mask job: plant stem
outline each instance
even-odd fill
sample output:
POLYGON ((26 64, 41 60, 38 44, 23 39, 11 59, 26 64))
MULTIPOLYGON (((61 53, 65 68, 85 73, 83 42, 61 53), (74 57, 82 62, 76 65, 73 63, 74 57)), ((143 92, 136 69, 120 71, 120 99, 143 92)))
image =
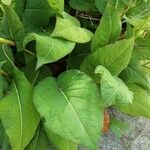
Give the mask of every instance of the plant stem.
MULTIPOLYGON (((7 44, 5 45, 15 46, 15 42, 10 40, 5 39, 0 37, 0 44, 7 44)), ((23 51, 33 56, 33 57, 37 57, 35 56, 37 55, 32 52, 26 49, 23 49, 23 51)))
POLYGON ((36 54, 32 52, 27 49, 23 49, 23 51, 33 56, 34 57, 36 57, 36 54))
POLYGON ((13 41, 2 38, 0 38, 0 44, 6 44, 11 46, 15 46, 15 42, 13 41))
POLYGON ((10 75, 8 73, 1 69, 0 70, 0 74, 5 76, 8 77, 10 75))

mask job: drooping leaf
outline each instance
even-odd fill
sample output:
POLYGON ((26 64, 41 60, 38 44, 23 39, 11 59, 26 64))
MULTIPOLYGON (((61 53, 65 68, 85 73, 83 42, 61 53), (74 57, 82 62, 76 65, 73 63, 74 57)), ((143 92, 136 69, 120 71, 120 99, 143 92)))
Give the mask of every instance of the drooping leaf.
POLYGON ((101 97, 101 101, 103 108, 110 106, 116 103, 132 103, 133 95, 131 91, 129 91, 128 87, 125 85, 123 81, 116 77, 113 77, 107 69, 102 66, 98 66, 95 71, 95 73, 99 75, 100 81, 100 87, 101 97))
POLYGON ((95 7, 95 0, 81 0, 83 1, 79 0, 69 0, 69 3, 72 8, 79 10, 86 11, 92 9, 96 8, 95 7))
POLYGON ((50 144, 46 135, 42 127, 39 127, 39 128, 36 133, 35 136, 25 150, 49 150, 50 148, 50 144))
POLYGON ((113 118, 111 118, 110 125, 110 130, 119 138, 121 138, 129 128, 129 125, 124 122, 123 122, 119 120, 117 120, 113 118))
POLYGON ((75 70, 70 70, 65 72, 58 77, 58 80, 52 77, 50 77, 42 81, 35 87, 34 94, 34 102, 39 113, 40 113, 41 117, 45 118, 45 122, 44 125, 48 131, 61 136, 63 138, 77 144, 81 144, 94 149, 99 137, 100 132, 100 128, 102 128, 102 111, 100 108, 100 94, 97 85, 85 74, 79 71, 75 70))
POLYGON ((1 22, 0 31, 0 36, 7 39, 11 40, 15 42, 19 52, 20 51, 22 50, 22 43, 24 36, 24 29, 22 24, 18 16, 14 10, 12 6, 7 6, 3 4, 2 6, 1 4, 1 7, 3 11, 3 18, 1 22))
POLYGON ((105 46, 116 41, 119 37, 121 32, 121 19, 119 11, 113 6, 109 3, 108 3, 106 7, 105 11, 103 15, 99 25, 96 30, 96 31, 92 40, 92 44, 91 46, 92 52, 93 52, 100 48, 101 47, 105 46))
POLYGON ((64 0, 47 0, 49 4, 56 12, 61 13, 63 12, 64 8, 64 0))
POLYGON ((99 48, 98 50, 93 53, 89 54, 83 61, 80 67, 81 71, 83 71, 92 77, 94 77, 95 74, 94 73, 95 68, 99 65, 101 65, 108 69, 111 73, 113 75, 117 75, 123 70, 126 68, 129 62, 132 55, 132 53, 134 42, 133 38, 129 38, 131 39, 127 39, 121 40, 113 44, 103 47, 99 48))
POLYGON ((52 133, 47 130, 46 131, 47 135, 48 133, 49 140, 50 140, 52 145, 54 145, 51 147, 57 150, 78 150, 78 146, 75 144, 71 142, 64 139, 60 136, 52 133))
POLYGON ((31 33, 24 39, 24 47, 30 42, 35 40, 36 42, 36 48, 37 58, 38 60, 36 68, 38 68, 45 64, 54 62, 62 58, 68 54, 72 51, 76 43, 68 41, 63 39, 50 37, 48 36, 42 36, 37 34, 31 33))
POLYGON ((5 131, 9 138, 10 144, 13 150, 22 150, 28 145, 30 141, 33 137, 37 127, 39 120, 39 115, 35 109, 35 108, 32 101, 32 97, 33 89, 24 76, 19 70, 14 70, 14 77, 11 88, 9 92, 0 102, 0 117, 2 121, 5 131))
POLYGON ((85 43, 90 41, 93 35, 90 31, 84 28, 82 28, 80 27, 80 23, 79 21, 68 14, 64 12, 63 13, 63 17, 57 16, 56 25, 54 30, 51 36, 54 37, 59 37, 78 43, 85 43))
POLYGON ((131 104, 116 104, 116 108, 120 110, 122 112, 135 116, 141 116, 145 117, 150 118, 150 96, 148 92, 142 88, 135 84, 131 84, 130 83, 129 88, 133 93, 134 91, 134 96, 133 103, 131 104))

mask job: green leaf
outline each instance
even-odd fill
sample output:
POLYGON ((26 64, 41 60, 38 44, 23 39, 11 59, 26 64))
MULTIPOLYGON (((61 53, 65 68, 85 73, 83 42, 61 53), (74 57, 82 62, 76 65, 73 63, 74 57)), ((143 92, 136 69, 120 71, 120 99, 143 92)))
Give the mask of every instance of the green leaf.
POLYGON ((92 44, 91 46, 92 52, 96 51, 99 48, 105 46, 114 42, 118 39, 119 39, 121 31, 121 19, 119 11, 113 6, 109 3, 108 3, 105 10, 99 25, 97 29, 96 30, 96 31, 92 40, 92 44))
POLYGON ((61 13, 63 12, 64 8, 64 0, 47 0, 49 4, 56 12, 61 13))
POLYGON ((54 13, 52 9, 49 5, 47 0, 15 0, 15 9, 18 15, 22 21, 23 24, 26 31, 29 32, 42 32, 46 30, 49 25, 49 20, 52 15, 54 15, 54 13))
POLYGON ((120 12, 125 13, 132 7, 133 7, 135 3, 137 0, 131 0, 133 1, 129 0, 110 0, 112 1, 106 0, 95 0, 96 6, 97 7, 99 11, 104 12, 106 6, 108 2, 112 4, 116 7, 116 9, 120 10, 120 12))
POLYGON ((150 37, 149 32, 144 38, 140 38, 136 39, 135 44, 135 48, 134 48, 137 53, 138 53, 140 60, 147 60, 145 59, 150 60, 150 52, 149 54, 150 48, 150 44, 149 40, 150 42, 150 37))
POLYGON ((117 75, 123 70, 126 68, 129 62, 132 55, 133 45, 134 47, 134 42, 133 38, 129 38, 131 39, 127 39, 121 40, 113 44, 100 48, 96 51, 95 52, 88 55, 83 61, 80 67, 81 71, 83 71, 92 77, 96 76, 95 75, 94 72, 95 68, 99 65, 101 65, 108 69, 111 73, 113 75, 117 75))
POLYGON ((0 46, 0 61, 4 61, 5 62, 2 67, 2 69, 9 73, 13 70, 13 68, 12 64, 14 61, 12 50, 9 46, 5 45, 1 45, 3 46, 0 46))
POLYGON ((22 73, 18 70, 14 70, 14 77, 11 88, 9 92, 0 102, 0 117, 1 119, 7 135, 8 135, 11 147, 15 150, 22 150, 28 145, 30 141, 33 137, 37 127, 39 120, 39 116, 33 104, 32 99, 33 88, 32 87, 28 82, 22 73))
POLYGON ((36 69, 40 68, 41 66, 45 64, 54 62, 62 58, 70 53, 73 49, 76 43, 68 41, 63 39, 50 37, 48 36, 42 36, 37 34, 31 33, 24 39, 24 47, 30 42, 35 40, 36 42, 36 50, 38 62, 37 63, 36 69))
POLYGON ((120 121, 121 120, 117 120, 113 118, 110 120, 110 130, 119 138, 121 138, 129 128, 129 125, 124 122, 120 121))
POLYGON ((49 139, 51 142, 54 148, 54 149, 59 150, 78 150, 77 146, 78 147, 76 144, 75 144, 71 142, 64 139, 60 136, 52 133, 47 130, 46 131, 48 132, 46 132, 48 135, 49 139))
POLYGON ((131 91, 129 91, 128 87, 125 85, 123 81, 116 77, 112 76, 108 70, 102 66, 98 66, 95 71, 95 73, 99 75, 100 81, 100 87, 101 97, 101 101, 103 108, 105 108, 114 104, 115 103, 132 103, 133 95, 131 91))
POLYGON ((130 83, 129 88, 133 93, 134 91, 134 96, 133 103, 131 104, 116 104, 116 108, 120 110, 122 112, 135 116, 141 116, 145 117, 150 118, 150 97, 148 92, 137 85, 135 84, 131 84, 130 83))
POLYGON ((83 1, 79 0, 69 0, 69 3, 72 8, 79 10, 86 11, 92 9, 96 8, 95 7, 95 0, 81 0, 83 1))
POLYGON ((99 138, 100 133, 100 129, 102 128, 103 113, 100 107, 100 93, 96 84, 85 74, 77 70, 69 70, 60 75, 57 79, 50 77, 42 81, 35 87, 34 94, 34 102, 39 113, 45 120, 44 125, 48 131, 61 136, 63 138, 77 144, 81 144, 86 146, 92 149, 94 149, 99 138))
POLYGON ((50 144, 46 135, 42 127, 39 127, 39 128, 36 133, 34 138, 33 138, 31 142, 25 150, 49 150, 50 146, 50 144))
MULTIPOLYGON (((141 86, 145 89, 149 91, 150 89, 150 84, 141 65, 139 62, 138 58, 136 58, 138 57, 133 55, 131 59, 129 64, 125 70, 123 70, 119 76, 127 83, 135 83, 141 86)), ((135 50, 134 52, 136 53, 137 51, 135 50)))
POLYGON ((90 31, 84 28, 82 28, 80 27, 80 23, 79 21, 68 14, 64 12, 63 13, 63 18, 59 16, 57 16, 56 25, 54 30, 51 36, 54 37, 61 37, 68 40, 78 43, 85 43, 90 41, 93 35, 90 31))
POLYGON ((3 11, 3 17, 0 28, 0 36, 7 39, 14 41, 15 41, 16 45, 18 49, 18 51, 21 51, 22 49, 22 43, 24 36, 24 29, 22 23, 21 23, 19 18, 15 11, 14 10, 11 6, 1 5, 1 7, 3 11))

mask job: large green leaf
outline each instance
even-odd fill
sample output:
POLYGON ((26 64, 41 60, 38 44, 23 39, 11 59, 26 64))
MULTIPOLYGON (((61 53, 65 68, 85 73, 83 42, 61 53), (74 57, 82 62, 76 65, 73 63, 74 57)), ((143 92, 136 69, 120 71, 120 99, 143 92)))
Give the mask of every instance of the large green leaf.
POLYGON ((32 87, 28 82, 24 76, 19 70, 15 70, 14 73, 14 77, 11 88, 7 95, 0 101, 0 117, 1 119, 6 132, 9 138, 10 144, 13 150, 24 150, 24 148, 28 145, 30 141, 33 137, 37 127, 39 120, 39 116, 33 104, 32 99, 33 88, 32 87))
POLYGON ((68 54, 72 51, 76 43, 68 41, 63 39, 50 37, 48 36, 42 36, 37 34, 31 33, 24 39, 24 47, 30 42, 35 40, 36 42, 36 48, 37 58, 38 60, 36 68, 38 68, 42 66, 44 64, 51 63, 56 61, 62 58, 68 54))
POLYGON ((81 0, 83 1, 79 0, 69 0, 69 3, 72 8, 79 10, 85 11, 95 8, 95 0, 81 0))
POLYGON ((24 29, 22 23, 21 23, 19 18, 15 11, 14 10, 11 6, 1 5, 1 7, 3 11, 3 18, 1 22, 0 31, 0 36, 7 39, 15 41, 16 44, 19 52, 20 51, 22 50, 22 43, 24 36, 24 29))
POLYGON ((49 150, 50 148, 50 144, 46 135, 42 127, 43 126, 39 127, 39 128, 36 133, 35 136, 25 150, 49 150))
POLYGON ((104 108, 112 105, 115 103, 132 103, 133 95, 131 91, 129 91, 128 87, 125 85, 123 81, 116 77, 113 77, 107 69, 102 66, 98 66, 95 71, 96 74, 99 74, 100 82, 101 101, 102 105, 104 108))
POLYGON ((69 70, 60 75, 57 79, 50 77, 42 81, 35 87, 34 94, 34 102, 39 113, 40 113, 41 117, 45 118, 44 125, 50 133, 52 132, 55 134, 59 135, 63 138, 77 144, 81 144, 94 149, 96 144, 98 141, 100 133, 100 130, 102 127, 103 114, 100 108, 100 93, 96 84, 85 74, 77 70, 69 70))
POLYGON ((50 132, 46 129, 45 129, 51 143, 52 144, 52 148, 56 149, 57 150, 78 150, 78 146, 75 144, 62 138, 61 136, 54 134, 50 132))
POLYGON ((118 75, 122 70, 126 68, 129 62, 131 57, 134 44, 134 42, 133 38, 129 38, 131 39, 127 39, 121 40, 113 44, 100 48, 96 51, 95 52, 88 55, 83 61, 80 67, 81 70, 85 72, 92 77, 94 77, 95 74, 94 73, 95 68, 99 65, 101 65, 105 67, 110 71, 112 75, 118 75))
MULTIPOLYGON (((139 62, 138 57, 137 59, 137 55, 136 57, 134 53, 132 54, 134 54, 131 59, 129 64, 126 69, 121 72, 120 76, 123 80, 124 81, 128 83, 136 83, 143 87, 144 88, 149 91, 150 89, 150 84, 141 65, 139 62)), ((136 53, 137 51, 135 50, 134 52, 136 53)))
POLYGON ((68 40, 79 43, 83 43, 88 42, 90 41, 93 35, 90 31, 84 28, 82 28, 80 27, 80 23, 79 21, 68 14, 64 12, 63 13, 63 17, 59 16, 57 16, 57 19, 55 28, 52 34, 52 37, 61 37, 68 40))
POLYGON ((52 8, 57 12, 62 13, 64 9, 64 0, 47 0, 52 8))
POLYGON ((120 14, 116 8, 109 3, 108 3, 106 7, 105 11, 103 15, 99 25, 96 31, 92 40, 92 52, 97 50, 99 48, 107 45, 114 42, 119 38, 121 31, 121 19, 120 14))
POLYGON ((137 85, 135 84, 131 84, 130 86, 129 84, 129 88, 133 93, 134 91, 134 96, 133 103, 131 104, 124 104, 124 105, 122 104, 118 105, 120 104, 116 104, 117 109, 118 109, 123 112, 131 115, 137 116, 141 116, 145 117, 150 118, 150 97, 149 93, 137 85))

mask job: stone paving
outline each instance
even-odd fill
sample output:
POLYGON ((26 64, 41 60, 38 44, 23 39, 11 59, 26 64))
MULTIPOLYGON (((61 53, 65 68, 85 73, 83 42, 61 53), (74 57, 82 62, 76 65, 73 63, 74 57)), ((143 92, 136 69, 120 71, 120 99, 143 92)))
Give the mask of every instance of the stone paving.
MULTIPOLYGON (((114 114, 117 114, 116 117, 129 124, 130 126, 130 128, 129 129, 121 139, 115 136, 111 131, 109 132, 105 135, 103 135, 100 141, 101 141, 99 146, 99 150, 150 150, 150 119, 146 119, 141 117, 134 117, 128 116, 124 114, 118 113, 118 112, 114 114)), ((79 149, 82 150, 86 150, 88 149, 82 148, 79 149)))

